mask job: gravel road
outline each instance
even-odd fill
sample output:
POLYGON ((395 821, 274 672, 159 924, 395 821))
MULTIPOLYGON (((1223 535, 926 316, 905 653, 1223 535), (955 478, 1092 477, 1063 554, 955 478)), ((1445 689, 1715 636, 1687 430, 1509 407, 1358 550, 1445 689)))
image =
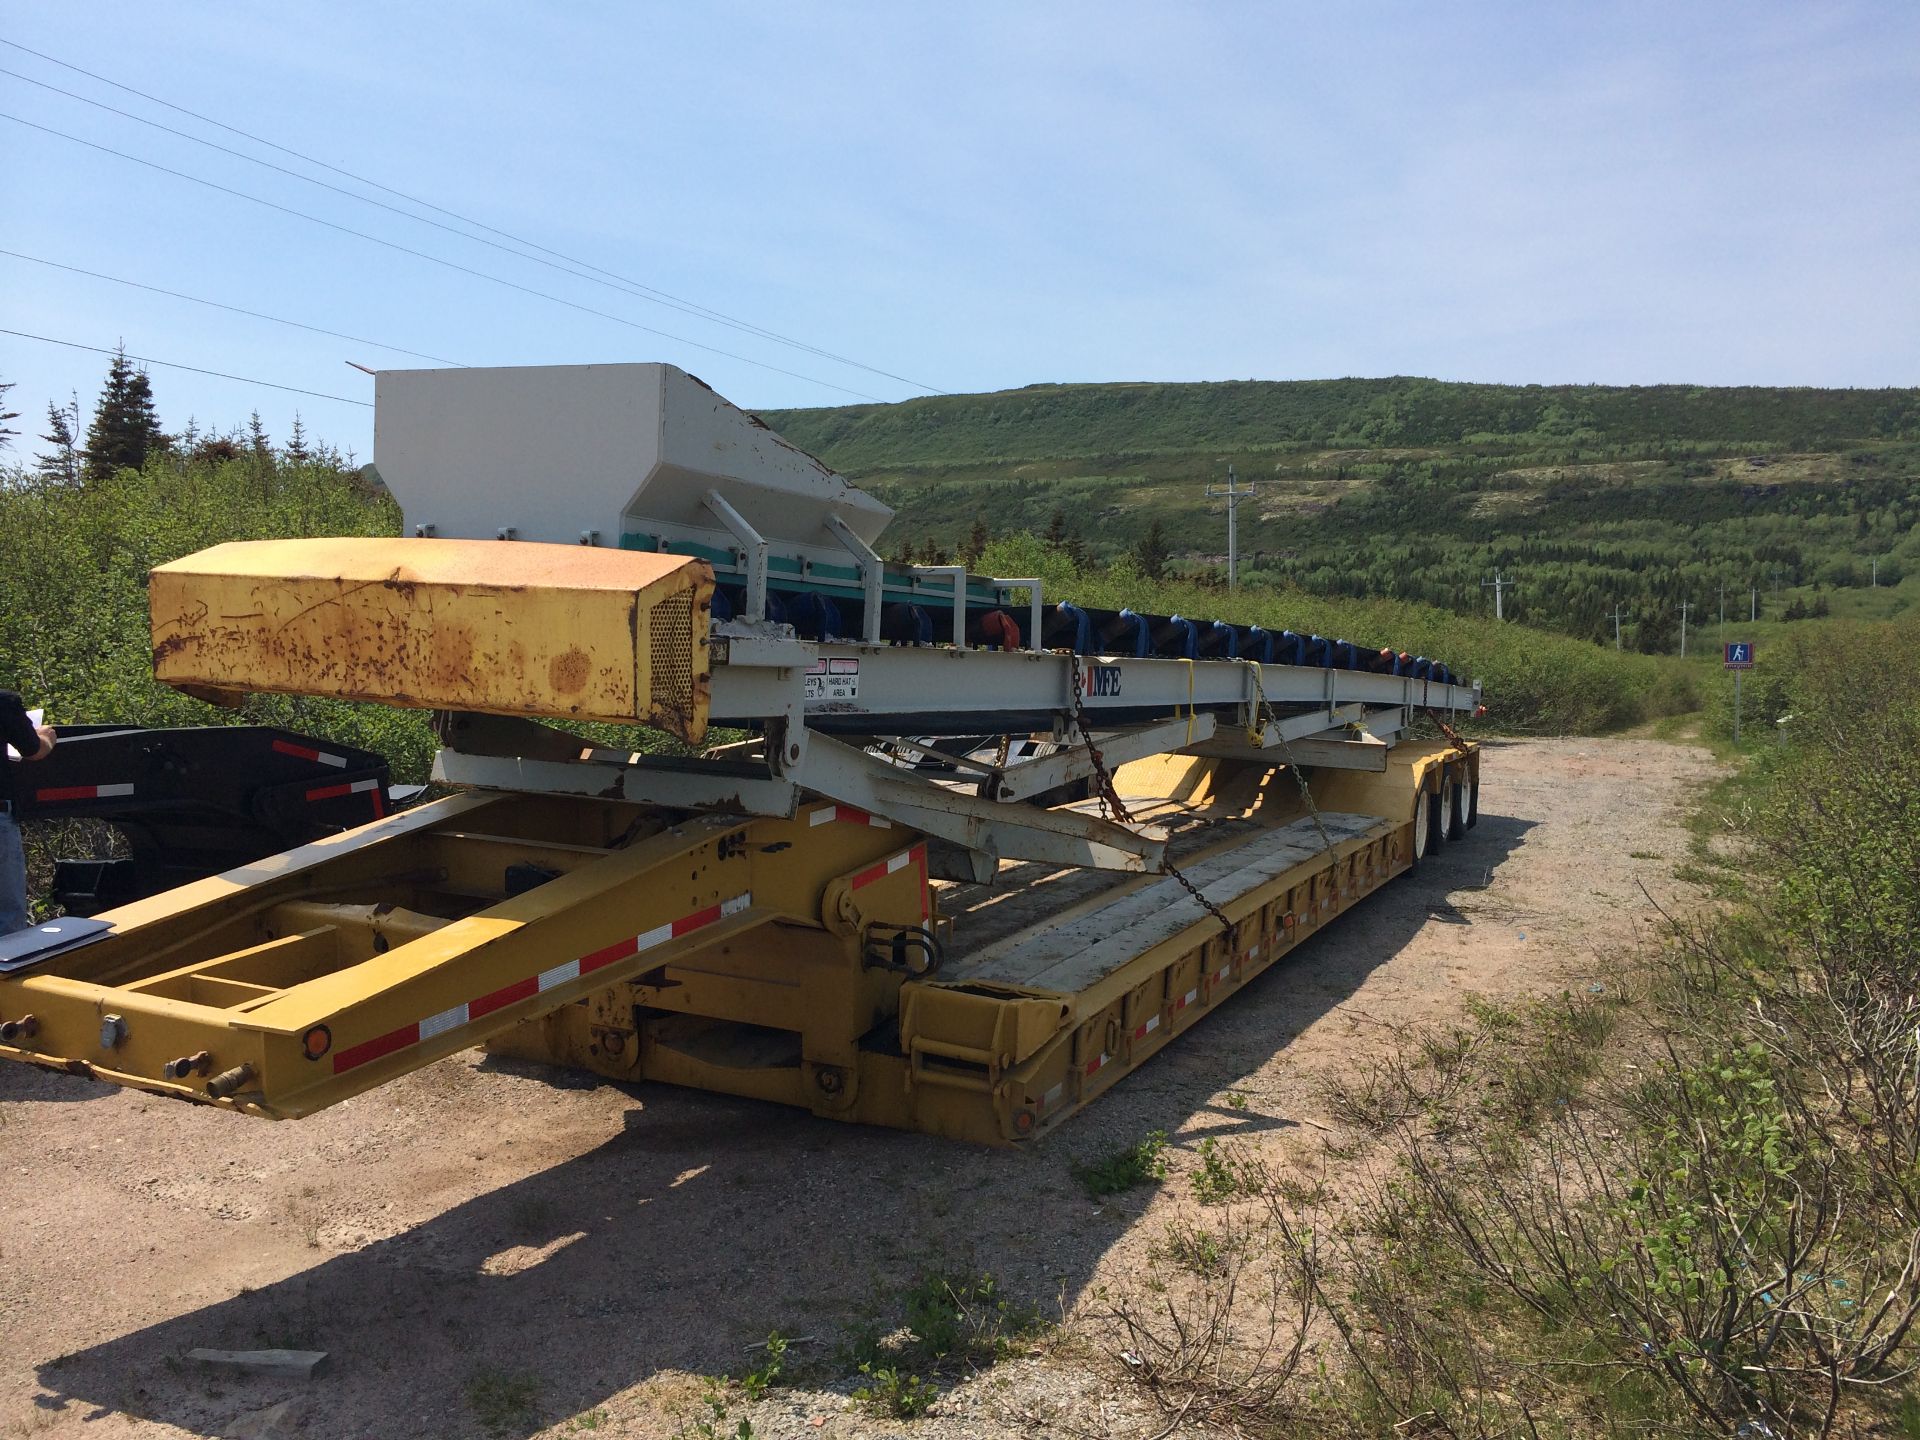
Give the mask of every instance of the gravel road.
POLYGON ((698 1434, 700 1376, 747 1369, 771 1329, 796 1337, 788 1362, 810 1382, 730 1409, 721 1435, 749 1417, 756 1437, 1144 1435, 1159 1422, 1081 1346, 1014 1360, 950 1391, 918 1422, 872 1421, 853 1408, 835 1346, 850 1321, 878 1316, 930 1266, 992 1272, 1008 1294, 1058 1310, 1130 1276, 1191 1191, 1182 1178, 1202 1137, 1231 1137, 1284 1165, 1322 1141, 1325 1078, 1460 1012, 1463 996, 1537 993, 1570 984, 1598 952, 1630 943, 1654 916, 1639 887, 1674 897, 1685 803, 1715 769, 1704 751, 1640 738, 1490 743, 1479 827, 1345 917, 1034 1151, 1007 1152, 831 1123, 761 1104, 656 1086, 618 1087, 464 1053, 305 1121, 275 1124, 12 1066, 0 1066, 0 1436, 426 1437, 698 1434), (1095 1206, 1068 1169, 1156 1131, 1171 1136, 1172 1180, 1095 1206), (330 1370, 304 1382, 213 1376, 182 1358, 192 1347, 329 1350, 330 1370))

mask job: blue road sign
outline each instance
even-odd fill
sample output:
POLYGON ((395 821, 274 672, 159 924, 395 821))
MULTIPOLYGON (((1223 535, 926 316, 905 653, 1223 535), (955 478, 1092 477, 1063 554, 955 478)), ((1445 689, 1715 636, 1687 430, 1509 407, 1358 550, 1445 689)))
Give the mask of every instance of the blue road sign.
POLYGON ((1724 668, 1731 670, 1741 670, 1753 668, 1754 662, 1754 647, 1752 642, 1726 642, 1724 646, 1724 668))

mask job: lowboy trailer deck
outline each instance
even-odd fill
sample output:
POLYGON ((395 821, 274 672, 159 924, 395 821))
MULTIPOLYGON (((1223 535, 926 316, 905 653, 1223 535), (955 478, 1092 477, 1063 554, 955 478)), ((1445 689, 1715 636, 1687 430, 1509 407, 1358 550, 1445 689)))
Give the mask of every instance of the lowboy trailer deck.
POLYGON ((784 1102, 824 1115, 1004 1144, 1032 1139, 1105 1090, 1313 933, 1477 819, 1480 752, 1447 723, 1480 710, 1480 692, 1436 661, 1287 631, 1045 603, 1040 581, 884 563, 871 549, 888 511, 671 366, 604 366, 381 374, 377 463, 406 506, 407 537, 220 545, 153 572, 155 672, 192 692, 279 691, 370 699, 437 710, 442 745, 433 776, 459 793, 101 914, 0 941, 0 1056, 277 1118, 301 1116, 474 1044, 622 1079, 655 1079, 784 1102), (1437 740, 1408 735, 1423 711, 1441 720, 1437 740))

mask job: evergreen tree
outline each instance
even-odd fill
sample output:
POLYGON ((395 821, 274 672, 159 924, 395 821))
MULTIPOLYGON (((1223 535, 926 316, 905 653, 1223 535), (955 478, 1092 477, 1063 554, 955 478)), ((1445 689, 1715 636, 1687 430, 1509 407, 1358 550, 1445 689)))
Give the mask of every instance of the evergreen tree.
POLYGON ((1640 621, 1635 630, 1635 647, 1643 654, 1669 654, 1675 649, 1677 641, 1677 621, 1672 612, 1661 609, 1654 611, 1640 621))
POLYGON ((248 437, 252 451, 257 456, 267 456, 270 451, 270 442, 258 410, 251 411, 248 426, 248 437))
POLYGON ((966 542, 961 554, 961 562, 970 568, 977 565, 990 539, 990 534, 983 515, 977 514, 966 542))
POLYGON ((289 462, 297 464, 305 463, 312 459, 312 454, 306 443, 302 419, 300 413, 296 410, 289 439, 284 453, 289 462))
POLYGON ((6 408, 6 396, 16 385, 12 382, 0 382, 0 449, 6 449, 10 442, 10 438, 18 433, 8 427, 6 422, 18 418, 18 414, 6 408))
POLYGON ((73 485, 79 481, 81 456, 78 446, 79 407, 76 394, 71 400, 69 407, 63 408, 48 402, 48 431, 40 438, 52 448, 37 457, 37 471, 43 478, 73 485))
POLYGON ((124 468, 140 468, 161 437, 149 381, 145 374, 134 369, 121 346, 115 353, 87 435, 84 469, 85 478, 92 482, 124 468))
POLYGON ((1157 582, 1164 579, 1171 553, 1161 522, 1157 519, 1152 522, 1146 535, 1133 547, 1132 554, 1136 566, 1146 579, 1157 582))
POLYGON ((150 378, 144 370, 135 370, 129 383, 128 392, 131 407, 130 416, 135 428, 145 439, 141 458, 143 464, 147 451, 169 448, 171 441, 159 425, 150 378))
POLYGON ((1074 532, 1067 519, 1066 512, 1062 509, 1055 509, 1043 538, 1048 547, 1064 555, 1078 568, 1084 568, 1088 559, 1088 552, 1084 541, 1074 532))

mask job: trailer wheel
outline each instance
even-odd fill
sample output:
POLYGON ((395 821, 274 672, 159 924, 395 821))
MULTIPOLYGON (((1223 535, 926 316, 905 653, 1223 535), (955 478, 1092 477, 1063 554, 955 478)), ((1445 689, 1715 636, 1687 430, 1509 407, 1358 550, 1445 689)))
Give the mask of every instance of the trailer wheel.
POLYGON ((1429 850, 1433 833, 1431 795, 1423 790, 1416 796, 1412 829, 1412 853, 1410 869, 1416 867, 1423 861, 1429 850))
POLYGON ((1451 841, 1464 839, 1467 826, 1466 819, 1468 807, 1468 784, 1464 777, 1457 776, 1448 782, 1445 792, 1447 802, 1445 808, 1446 838, 1451 841))
POLYGON ((1466 774, 1464 782, 1467 798, 1467 809, 1466 824, 1470 829, 1478 824, 1478 789, 1477 778, 1470 769, 1466 774))

